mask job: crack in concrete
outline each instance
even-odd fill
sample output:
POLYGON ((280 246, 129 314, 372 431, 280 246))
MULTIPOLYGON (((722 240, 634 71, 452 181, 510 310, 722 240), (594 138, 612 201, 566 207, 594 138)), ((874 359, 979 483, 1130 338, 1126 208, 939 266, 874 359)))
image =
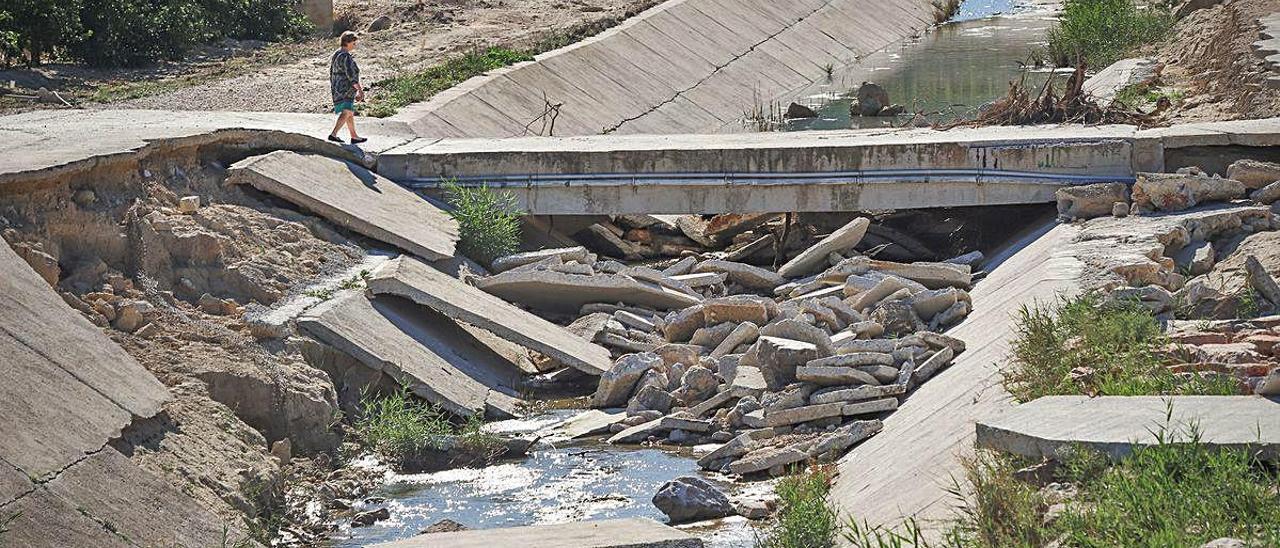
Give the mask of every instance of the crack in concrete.
POLYGON ((66 373, 125 412, 132 418, 142 417, 136 414, 132 411, 128 407, 102 391, 75 372, 62 365, 61 362, 25 341, 14 333, 0 326, 0 331, 32 352, 40 356, 66 373))

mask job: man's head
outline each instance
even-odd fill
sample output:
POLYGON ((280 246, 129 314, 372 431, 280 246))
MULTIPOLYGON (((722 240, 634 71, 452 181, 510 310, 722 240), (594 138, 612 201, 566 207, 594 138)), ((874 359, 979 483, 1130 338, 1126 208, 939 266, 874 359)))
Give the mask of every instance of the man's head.
POLYGON ((354 49, 359 38, 358 34, 353 31, 344 31, 340 37, 340 46, 344 49, 350 50, 354 49))

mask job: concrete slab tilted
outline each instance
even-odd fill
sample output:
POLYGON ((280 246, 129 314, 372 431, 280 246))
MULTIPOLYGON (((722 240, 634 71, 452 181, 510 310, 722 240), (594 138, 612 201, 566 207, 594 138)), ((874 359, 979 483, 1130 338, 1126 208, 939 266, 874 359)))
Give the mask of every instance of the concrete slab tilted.
POLYGON ((375 545, 379 548, 492 548, 517 546, 521 548, 701 548, 703 544, 701 540, 684 532, 649 519, 630 518, 519 527, 426 534, 403 540, 375 545))

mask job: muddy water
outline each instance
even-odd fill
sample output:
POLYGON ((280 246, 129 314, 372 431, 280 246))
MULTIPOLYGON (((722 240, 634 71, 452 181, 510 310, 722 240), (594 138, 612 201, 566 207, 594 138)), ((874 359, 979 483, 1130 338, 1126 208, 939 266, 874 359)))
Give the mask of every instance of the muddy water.
MULTIPOLYGON (((357 506, 360 511, 386 506, 391 510, 392 518, 369 527, 352 528, 344 524, 334 538, 334 546, 358 546, 410 537, 442 519, 451 519, 474 529, 482 529, 617 518, 642 517, 664 522, 666 517, 651 504, 651 498, 662 484, 679 476, 700 475, 721 485, 728 493, 737 494, 742 487, 728 483, 723 476, 702 473, 695 461, 704 448, 667 449, 614 447, 597 441, 541 445, 527 459, 480 468, 465 468, 425 474, 388 474, 385 486, 375 495, 386 500, 357 506)), ((726 548, 752 545, 755 529, 741 517, 681 527, 705 540, 707 546, 726 548)), ((490 429, 510 433, 534 432, 561 422, 578 412, 566 409, 520 420, 497 423, 490 429)), ((755 491, 771 489, 769 482, 744 488, 755 491)))
POLYGON ((953 20, 927 33, 872 54, 847 67, 834 67, 830 78, 798 93, 795 101, 818 110, 819 118, 787 121, 778 130, 838 129, 901 126, 912 121, 912 116, 886 117, 851 117, 849 108, 861 83, 870 80, 884 87, 893 102, 904 105, 908 112, 925 112, 927 121, 944 121, 973 116, 981 106, 1005 95, 1010 81, 1025 77, 1029 84, 1039 86, 1054 73, 1051 69, 1033 67, 1034 52, 1044 47, 1048 30, 1055 20, 1056 4, 1018 0, 970 0, 963 3, 953 20))

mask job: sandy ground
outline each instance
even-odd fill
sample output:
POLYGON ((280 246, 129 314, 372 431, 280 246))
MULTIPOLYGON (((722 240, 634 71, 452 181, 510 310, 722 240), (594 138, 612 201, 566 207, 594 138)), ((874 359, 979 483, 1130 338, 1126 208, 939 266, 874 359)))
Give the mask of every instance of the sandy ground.
MULTIPOLYGON (((372 83, 401 71, 423 68, 470 49, 498 45, 523 49, 554 35, 580 33, 587 28, 612 25, 654 4, 657 0, 338 0, 334 5, 340 21, 346 20, 351 28, 364 33, 357 54, 365 83, 372 83), (363 32, 372 21, 385 14, 394 22, 389 28, 373 32, 363 32)), ((73 66, 50 65, 33 71, 21 70, 0 71, 0 81, 16 80, 20 86, 34 89, 42 86, 63 90, 66 97, 86 96, 99 86, 122 82, 172 82, 185 77, 193 83, 173 90, 119 102, 82 104, 90 108, 126 108, 192 110, 323 112, 331 109, 327 62, 337 40, 325 38, 292 45, 226 44, 194 56, 187 62, 129 71, 95 71, 73 66)), ((50 105, 11 103, 0 106, 0 111, 18 111, 50 105)))
POLYGON ((1217 6, 1196 11, 1177 23, 1171 37, 1150 53, 1165 66, 1162 74, 1166 83, 1184 91, 1184 99, 1163 118, 1163 123, 1179 123, 1280 116, 1280 90, 1268 88, 1264 82, 1270 73, 1263 63, 1263 58, 1252 51, 1251 44, 1259 39, 1257 18, 1280 10, 1280 0, 1230 0, 1217 6))

